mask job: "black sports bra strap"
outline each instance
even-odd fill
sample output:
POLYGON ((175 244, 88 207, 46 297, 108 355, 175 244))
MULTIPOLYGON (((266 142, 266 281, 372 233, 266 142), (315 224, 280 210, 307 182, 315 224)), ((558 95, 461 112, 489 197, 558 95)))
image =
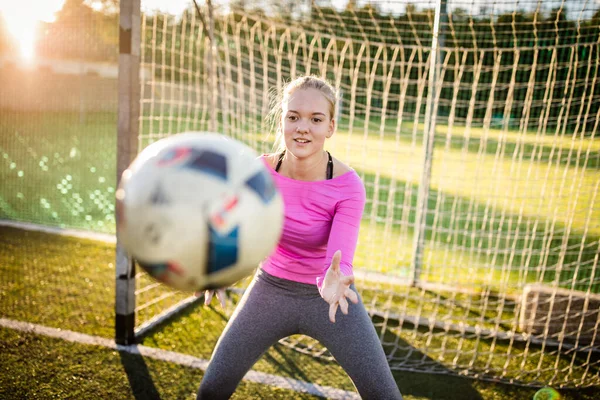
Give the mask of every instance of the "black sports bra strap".
POLYGON ((278 172, 280 167, 281 167, 282 162, 285 154, 285 150, 283 150, 279 157, 278 162, 275 168, 275 171, 278 172))
POLYGON ((331 154, 327 151, 328 157, 327 169, 326 171, 327 175, 327 179, 329 180, 333 178, 333 162, 331 154))
MULTIPOLYGON (((329 180, 333 178, 333 162, 331 154, 327 151, 328 159, 326 173, 327 180, 329 180)), ((280 168, 285 154, 285 149, 280 155, 278 159, 278 161, 275 168, 275 171, 278 172, 280 168)))

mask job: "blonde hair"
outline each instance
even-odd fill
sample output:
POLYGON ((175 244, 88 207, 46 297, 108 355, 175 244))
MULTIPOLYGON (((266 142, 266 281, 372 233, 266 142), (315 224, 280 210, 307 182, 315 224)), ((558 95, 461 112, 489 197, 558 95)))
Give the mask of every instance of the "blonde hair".
POLYGON ((281 127, 281 123, 283 104, 288 101, 289 97, 298 90, 317 89, 329 103, 329 111, 331 120, 335 118, 335 112, 338 99, 337 94, 333 86, 326 80, 316 76, 310 75, 299 77, 287 83, 281 93, 272 93, 272 107, 268 117, 272 125, 274 125, 276 133, 274 146, 275 152, 282 152, 285 148, 285 144, 281 127))

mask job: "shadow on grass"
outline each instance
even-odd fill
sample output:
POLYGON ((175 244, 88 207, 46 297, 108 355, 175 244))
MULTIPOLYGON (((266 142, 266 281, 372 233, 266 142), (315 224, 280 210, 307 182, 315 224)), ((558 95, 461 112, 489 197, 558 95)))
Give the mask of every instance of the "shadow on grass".
POLYGON ((390 330, 377 323, 378 318, 376 316, 374 321, 378 335, 382 338, 384 350, 389 359, 397 362, 390 361, 394 377, 404 397, 408 395, 420 398, 425 398, 433 400, 449 399, 456 400, 479 400, 484 398, 474 386, 472 381, 456 376, 455 371, 450 370, 446 366, 420 351, 411 344, 390 330), (406 369, 411 365, 423 371, 421 373, 407 372, 400 369, 406 369), (435 373, 422 373, 428 370, 435 373))
MULTIPOLYGON (((590 150, 583 148, 579 151, 577 147, 571 148, 564 148, 557 146, 550 146, 537 143, 517 143, 510 141, 500 141, 494 138, 471 138, 470 140, 463 137, 453 136, 449 144, 449 148, 457 150, 467 149, 471 153, 476 154, 479 152, 490 155, 501 155, 502 158, 510 160, 516 155, 526 161, 530 161, 535 164, 546 164, 551 163, 555 165, 567 166, 575 168, 582 168, 585 163, 587 169, 592 170, 597 169, 600 165, 600 152, 590 150)), ((442 142, 445 138, 438 134, 436 136, 436 149, 443 150, 446 145, 442 142)), ((553 138, 553 135, 547 135, 543 138, 553 138)))
MULTIPOLYGON (((192 354, 198 357, 208 358, 230 315, 239 300, 239 295, 230 293, 228 307, 226 311, 217 306, 203 306, 201 301, 194 303, 178 314, 149 331, 145 337, 148 345, 171 349, 186 354, 192 354), (201 329, 199 323, 204 324, 201 329)), ((305 354, 289 344, 276 343, 253 365, 253 370, 310 383, 333 387, 349 391, 354 391, 349 377, 337 362, 327 359, 328 353, 322 358, 305 354)), ((412 346, 411 351, 406 354, 407 360, 418 360, 419 362, 434 363, 436 371, 446 371, 446 375, 435 379, 442 379, 438 385, 431 385, 429 374, 417 374, 415 379, 406 380, 404 372, 393 372, 403 395, 423 397, 433 399, 443 398, 445 392, 455 393, 447 389, 451 387, 464 397, 448 397, 450 398, 479 400, 481 396, 468 379, 457 379, 447 377, 453 372, 412 346)), ((398 343, 400 348, 409 348, 410 344, 395 336, 392 338, 393 333, 386 331, 385 341, 398 343)), ((315 341, 316 349, 320 351, 323 347, 315 341)), ((151 378, 138 376, 143 382, 151 378)), ((266 394, 273 389, 264 389, 266 394)))
MULTIPOLYGON (((435 360, 406 341, 386 327, 382 328, 382 324, 376 323, 377 317, 373 320, 378 336, 382 338, 384 351, 388 357, 397 384, 404 397, 414 397, 434 400, 441 399, 466 400, 479 400, 483 398, 471 380, 457 376, 456 371, 451 370, 439 361, 435 360), (394 364, 400 364, 402 369, 411 368, 422 373, 407 372, 396 369, 394 364)), ((275 344, 270 354, 277 354, 274 358, 267 353, 264 358, 267 362, 288 376, 308 382, 315 382, 315 373, 308 370, 306 359, 310 358, 314 369, 326 371, 326 385, 338 387, 353 391, 348 385, 350 379, 346 373, 323 346, 314 339, 304 336, 299 339, 275 344), (312 355, 300 355, 299 352, 312 355), (322 353, 322 357, 315 355, 322 353)), ((368 364, 363 368, 369 368, 368 364)))
POLYGON ((465 378, 453 376, 412 372, 400 371, 394 370, 393 374, 402 392, 403 396, 412 396, 419 399, 444 400, 482 400, 483 397, 476 388, 474 388, 471 381, 465 378))
POLYGON ((284 362, 277 361, 279 360, 267 351, 263 356, 268 363, 272 365, 277 365, 286 375, 309 383, 311 379, 302 368, 302 363, 298 362, 285 351, 285 347, 277 343, 272 346, 272 352, 276 353, 284 362))
MULTIPOLYGON (((486 154, 499 157, 506 160, 511 160, 516 155, 524 160, 539 164, 551 163, 566 166, 581 168, 585 162, 587 168, 591 170, 600 168, 600 152, 587 148, 593 141, 589 138, 593 131, 588 131, 582 140, 581 133, 563 132, 557 135, 554 128, 549 127, 543 135, 531 130, 524 133, 517 128, 507 130, 508 135, 517 135, 518 139, 513 136, 506 137, 499 139, 496 135, 504 133, 501 128, 490 128, 491 135, 486 135, 483 127, 471 126, 478 134, 467 137, 465 135, 466 127, 462 125, 454 125, 452 137, 447 137, 447 120, 438 121, 435 137, 435 153, 446 148, 457 150, 466 150, 472 154, 486 154), (526 142, 524 140, 540 139, 538 143, 526 142), (552 145, 546 144, 552 140, 558 140, 557 144, 552 145), (569 143, 568 147, 563 141, 569 143)), ((386 122, 385 138, 396 138, 405 143, 411 143, 414 139, 414 122, 407 120, 403 121, 400 133, 396 135, 397 121, 389 118, 386 122)), ((379 119, 371 117, 368 130, 379 131, 381 122, 379 119)), ((353 125, 353 132, 361 132, 364 128, 364 121, 355 121, 353 125)), ((338 130, 348 130, 349 122, 347 118, 343 118, 338 125, 338 130)), ((422 139, 424 127, 420 126, 415 130, 419 143, 422 139)))
POLYGON ((119 351, 121 362, 128 379, 131 389, 133 397, 137 400, 146 400, 161 399, 160 395, 149 372, 148 367, 144 359, 144 357, 138 354, 134 354, 124 351, 119 351))
MULTIPOLYGON (((558 280, 561 286, 571 289, 571 282, 575 276, 578 280, 572 287, 577 290, 590 290, 594 293, 600 292, 600 282, 587 279, 593 277, 593 267, 600 237, 542 216, 534 217, 509 213, 505 209, 435 189, 430 189, 427 204, 425 238, 427 247, 438 243, 448 247, 457 247, 481 259, 481 263, 492 264, 503 269, 510 267, 511 273, 517 273, 520 284, 530 281, 552 282, 558 280)), ((405 221, 407 233, 413 234, 416 217, 418 185, 357 170, 367 186, 367 199, 373 200, 366 204, 364 216, 375 215, 379 221, 386 221, 391 217, 395 221, 405 221), (390 203, 395 205, 391 212, 388 207, 390 203)))
MULTIPOLYGON (((511 346, 513 355, 520 355, 529 350, 533 356, 526 364, 519 366, 523 358, 517 357, 508 367, 505 381, 513 378, 525 380, 533 379, 540 383, 553 376, 552 368, 539 375, 539 370, 530 366, 539 363, 543 348, 530 343, 512 343, 495 338, 445 336, 441 330, 433 335, 428 334, 428 329, 415 326, 399 329, 398 321, 386 320, 374 315, 373 323, 382 342, 398 386, 406 398, 462 400, 490 398, 490 392, 501 399, 524 398, 531 399, 535 390, 524 390, 528 394, 523 398, 524 387, 471 379, 476 376, 486 378, 482 363, 489 362, 489 351, 497 352, 492 368, 500 368, 506 362, 502 355, 507 353, 507 346, 511 346), (441 360, 435 357, 436 349, 447 349, 446 356, 457 350, 459 370, 450 366, 452 359, 441 360), (471 371, 463 369, 469 361, 475 362, 471 371), (482 357, 473 358, 474 351, 481 352, 482 357), (469 371, 468 377, 458 375, 469 371)), ((232 294, 225 311, 219 305, 206 307, 197 302, 152 332, 146 339, 148 345, 208 359, 225 325, 239 298, 237 294, 232 294)), ((300 342, 275 343, 254 366, 253 370, 306 382, 353 391, 353 385, 343 369, 325 353, 323 357, 315 356, 324 349, 318 342, 307 339, 300 342)), ((563 368, 564 363, 584 366, 588 363, 593 369, 597 362, 589 359, 596 354, 574 354, 567 352, 560 359, 559 367, 563 368)), ((146 373, 140 373, 145 367, 134 367, 140 360, 130 357, 134 372, 133 378, 145 383, 152 380, 146 373)), ((261 386, 260 391, 261 395, 277 392, 277 388, 261 386)), ((549 362, 552 366, 556 356, 548 352, 549 362)), ((136 390, 145 395, 149 390, 138 386, 136 390)), ((490 379, 495 379, 492 372, 490 379)))

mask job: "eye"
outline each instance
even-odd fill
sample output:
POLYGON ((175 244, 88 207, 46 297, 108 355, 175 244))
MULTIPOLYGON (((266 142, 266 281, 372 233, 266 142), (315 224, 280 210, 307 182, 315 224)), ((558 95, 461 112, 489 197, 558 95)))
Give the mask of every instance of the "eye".
POLYGON ((313 120, 314 123, 318 123, 322 122, 322 118, 314 117, 313 120))
POLYGON ((287 116, 287 118, 288 120, 293 122, 297 121, 298 117, 294 115, 291 115, 287 116))

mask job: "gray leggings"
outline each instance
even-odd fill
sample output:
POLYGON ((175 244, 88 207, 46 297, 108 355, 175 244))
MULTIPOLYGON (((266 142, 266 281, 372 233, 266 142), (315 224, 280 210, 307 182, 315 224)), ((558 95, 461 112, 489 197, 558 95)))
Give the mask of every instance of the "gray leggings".
POLYGON ((350 303, 349 314, 344 316, 338 309, 335 323, 330 322, 328 316, 329 305, 321 298, 316 286, 277 278, 259 269, 251 284, 235 310, 217 344, 198 391, 198 399, 229 399, 244 375, 267 350, 280 339, 295 334, 307 335, 317 340, 326 347, 348 374, 363 399, 402 399, 401 394, 393 377, 377 334, 362 301, 357 304, 350 303))

